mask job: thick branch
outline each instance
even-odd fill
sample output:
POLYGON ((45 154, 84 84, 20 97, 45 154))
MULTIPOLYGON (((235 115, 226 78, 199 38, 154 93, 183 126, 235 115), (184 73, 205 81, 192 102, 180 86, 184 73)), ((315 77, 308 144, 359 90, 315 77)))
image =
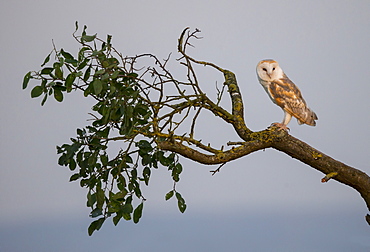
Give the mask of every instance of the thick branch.
POLYGON ((315 149, 309 145, 298 139, 288 134, 280 141, 273 141, 272 147, 287 154, 292 157, 297 159, 306 164, 326 174, 336 172, 339 174, 332 178, 353 188, 359 192, 365 201, 368 208, 370 211, 370 177, 365 173, 336 160, 315 149))
POLYGON ((281 151, 294 158, 320 171, 325 174, 334 173, 338 174, 332 178, 351 187, 358 191, 364 200, 370 211, 370 177, 365 173, 359 170, 349 166, 328 156, 312 147, 304 142, 290 135, 286 132, 275 128, 270 129, 250 134, 252 141, 242 142, 238 142, 241 146, 225 151, 220 151, 212 155, 207 155, 175 141, 164 141, 157 143, 161 149, 175 152, 187 158, 200 163, 209 165, 220 164, 240 158, 253 152, 271 147, 277 150, 281 151))
POLYGON ((203 164, 210 165, 220 164, 234 160, 249 154, 256 151, 270 147, 272 143, 258 141, 254 141, 246 142, 242 145, 231 149, 226 151, 220 151, 219 153, 212 155, 205 154, 193 149, 178 142, 163 141, 158 143, 158 145, 162 150, 166 150, 174 152, 192 160, 203 164))
POLYGON ((232 72, 227 70, 223 70, 224 75, 225 79, 225 85, 227 85, 228 89, 232 102, 232 113, 234 116, 235 121, 233 125, 236 131, 241 138, 246 141, 251 140, 250 135, 253 132, 246 126, 244 118, 244 107, 241 94, 238 86, 235 74, 232 72))

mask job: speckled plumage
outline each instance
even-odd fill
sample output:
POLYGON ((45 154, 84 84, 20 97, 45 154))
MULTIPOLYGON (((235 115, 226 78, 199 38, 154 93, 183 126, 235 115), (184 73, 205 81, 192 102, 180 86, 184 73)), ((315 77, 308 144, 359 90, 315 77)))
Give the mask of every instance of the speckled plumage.
POLYGON ((257 68, 257 73, 259 81, 266 91, 273 102, 279 106, 284 110, 285 114, 283 122, 282 121, 281 126, 286 128, 286 126, 290 121, 293 115, 296 118, 299 124, 306 124, 314 127, 317 123, 314 121, 318 119, 317 115, 309 108, 304 100, 300 91, 296 85, 287 77, 276 61, 272 60, 263 60, 258 63, 257 68))

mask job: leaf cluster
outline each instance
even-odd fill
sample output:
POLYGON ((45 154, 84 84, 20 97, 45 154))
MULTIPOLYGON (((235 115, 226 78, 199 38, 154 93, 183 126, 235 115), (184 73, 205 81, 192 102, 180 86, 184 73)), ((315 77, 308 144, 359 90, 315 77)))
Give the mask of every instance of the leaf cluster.
MULTIPOLYGON (((153 132, 154 106, 150 101, 143 87, 144 82, 140 80, 133 66, 135 59, 122 57, 112 46, 110 34, 105 41, 100 39, 95 35, 87 35, 85 25, 80 36, 74 35, 79 28, 76 22, 76 30, 73 36, 81 47, 75 56, 63 49, 59 50, 55 48, 47 56, 41 66, 42 70, 29 72, 24 77, 23 86, 24 90, 32 79, 40 82, 31 89, 31 97, 35 98, 44 95, 40 105, 44 105, 48 97, 53 96, 57 102, 62 102, 65 95, 74 91, 82 91, 85 97, 93 97, 96 102, 92 108, 92 124, 77 130, 77 136, 71 139, 71 143, 67 143, 57 147, 57 152, 60 156, 58 161, 59 165, 68 167, 73 172, 69 181, 79 181, 81 187, 87 188, 87 207, 91 208, 90 217, 97 218, 90 225, 88 229, 89 235, 100 228, 107 218, 112 217, 115 226, 122 219, 136 223, 140 220, 143 210, 145 199, 141 187, 149 185, 152 170, 161 167, 167 167, 171 174, 174 185, 170 192, 175 193, 179 204, 179 210, 184 213, 186 206, 185 201, 175 189, 175 185, 180 179, 182 168, 176 153, 160 150, 157 146, 157 138, 153 132), (120 141, 120 147, 114 151, 109 148, 110 143, 120 141), (53 57, 55 62, 50 63, 53 57)), ((167 193, 166 200, 170 198, 167 193)))

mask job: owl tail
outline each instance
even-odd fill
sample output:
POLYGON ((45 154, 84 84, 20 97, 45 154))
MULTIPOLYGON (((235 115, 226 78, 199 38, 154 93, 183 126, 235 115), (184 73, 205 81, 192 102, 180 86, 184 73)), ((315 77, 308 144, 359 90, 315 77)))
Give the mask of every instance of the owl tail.
POLYGON ((307 108, 304 114, 305 115, 298 119, 297 118, 298 124, 306 124, 311 126, 315 126, 316 124, 315 120, 318 120, 318 118, 316 114, 309 108, 307 108))

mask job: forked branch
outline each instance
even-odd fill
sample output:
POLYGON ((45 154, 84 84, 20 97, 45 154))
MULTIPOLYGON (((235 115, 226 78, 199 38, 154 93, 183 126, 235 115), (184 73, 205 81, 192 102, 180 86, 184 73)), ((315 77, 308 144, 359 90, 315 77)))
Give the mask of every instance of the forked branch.
MULTIPOLYGON (((195 59, 186 54, 186 46, 190 44, 189 39, 195 36, 198 30, 192 33, 188 33, 188 27, 182 33, 179 39, 178 50, 186 60, 185 64, 193 73, 193 68, 191 63, 199 64, 212 67, 224 74, 225 81, 232 103, 232 115, 230 115, 223 109, 215 104, 206 108, 223 118, 232 118, 232 120, 224 120, 233 125, 240 138, 246 141, 242 145, 229 150, 220 152, 213 155, 205 155, 189 147, 177 142, 169 142, 167 141, 159 143, 160 148, 178 153, 185 157, 204 164, 222 164, 249 154, 256 151, 270 147, 283 152, 292 157, 326 174, 335 174, 332 178, 357 190, 365 201, 368 209, 370 210, 370 177, 365 173, 359 170, 344 164, 334 159, 315 149, 309 145, 285 132, 273 127, 257 132, 252 132, 246 125, 244 121, 243 104, 242 97, 236 79, 235 74, 212 63, 195 59)), ((209 100, 204 104, 210 104, 209 100)), ((365 219, 370 219, 370 216, 365 219)))

